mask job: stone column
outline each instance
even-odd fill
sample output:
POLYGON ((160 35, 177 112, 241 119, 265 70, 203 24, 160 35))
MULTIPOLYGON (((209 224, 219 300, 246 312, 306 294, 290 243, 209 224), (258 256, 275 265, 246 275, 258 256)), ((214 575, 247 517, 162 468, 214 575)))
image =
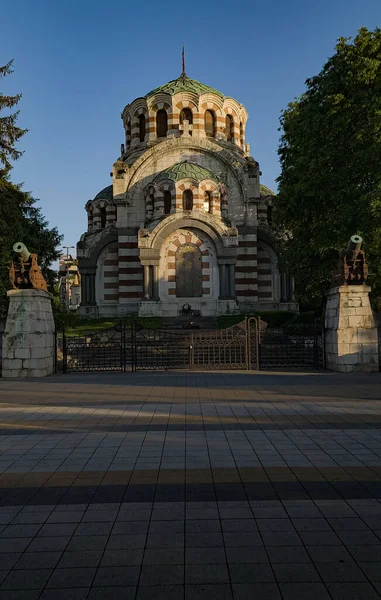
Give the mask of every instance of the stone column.
POLYGON ((86 306, 93 306, 96 304, 95 297, 95 272, 88 272, 81 272, 81 305, 86 306))
POLYGON ((226 296, 226 266, 225 264, 221 264, 219 265, 220 277, 220 298, 225 298, 226 296))
POLYGON ((56 351, 55 344, 55 325, 52 310, 52 294, 41 290, 31 289, 15 289, 7 292, 9 299, 9 306, 3 338, 2 353, 3 360, 2 367, 2 376, 14 378, 31 378, 48 376, 54 372, 55 356, 56 351))
POLYGON ((89 273, 88 275, 89 295, 89 304, 93 305, 93 307, 96 303, 95 298, 95 273, 89 273))
POLYGON ((150 266, 148 265, 144 265, 144 299, 149 300, 150 298, 150 266))
POLYGON ((234 264, 230 264, 229 266, 228 264, 229 274, 229 297, 234 298, 235 298, 236 295, 235 290, 235 266, 234 264))
POLYGON ((281 302, 286 302, 289 300, 288 285, 288 276, 286 273, 282 273, 280 277, 281 277, 281 302))
POLYGON ((328 369, 341 372, 363 371, 370 372, 379 370, 378 357, 378 335, 369 300, 369 293, 372 289, 365 285, 343 285, 329 290, 327 294, 327 300, 325 320, 325 335, 326 365, 328 369))
POLYGON ((159 279, 158 272, 159 269, 158 265, 153 265, 153 295, 152 293, 153 299, 158 300, 159 298, 159 284, 158 277, 159 279))

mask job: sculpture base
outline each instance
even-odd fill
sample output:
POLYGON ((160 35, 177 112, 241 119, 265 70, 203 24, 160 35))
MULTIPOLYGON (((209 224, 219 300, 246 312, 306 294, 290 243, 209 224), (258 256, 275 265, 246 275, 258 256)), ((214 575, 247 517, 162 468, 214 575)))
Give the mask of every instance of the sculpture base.
POLYGON ((44 291, 33 289, 17 289, 8 291, 9 307, 3 336, 2 355, 2 376, 12 378, 27 378, 44 377, 50 375, 54 372, 55 358, 55 325, 52 310, 52 295, 44 291))
POLYGON ((328 369, 340 372, 351 372, 356 371, 373 372, 379 370, 378 359, 378 335, 369 300, 369 293, 372 289, 366 285, 354 286, 343 286, 333 288, 328 291, 325 320, 325 339, 326 365, 328 369))
POLYGON ((144 300, 139 303, 139 309, 138 313, 140 317, 162 317, 162 303, 158 300, 144 300))

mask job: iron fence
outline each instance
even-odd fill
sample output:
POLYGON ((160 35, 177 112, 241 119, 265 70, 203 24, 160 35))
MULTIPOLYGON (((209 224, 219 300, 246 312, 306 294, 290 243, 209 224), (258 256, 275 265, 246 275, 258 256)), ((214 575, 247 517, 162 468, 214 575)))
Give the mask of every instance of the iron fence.
POLYGON ((313 369, 324 368, 324 339, 322 335, 311 335, 293 334, 283 329, 265 329, 265 324, 259 319, 252 317, 224 330, 194 332, 145 329, 133 322, 129 324, 122 321, 113 327, 102 331, 84 332, 80 335, 69 335, 65 332, 57 336, 57 367, 64 372, 83 371, 133 371, 178 369, 195 370, 249 370, 272 369, 313 369))

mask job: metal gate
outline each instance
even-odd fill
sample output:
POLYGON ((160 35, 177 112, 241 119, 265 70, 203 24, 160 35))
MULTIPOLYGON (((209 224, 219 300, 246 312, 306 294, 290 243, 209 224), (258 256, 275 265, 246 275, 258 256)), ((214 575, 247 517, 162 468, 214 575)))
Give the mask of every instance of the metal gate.
POLYGON ((125 323, 121 322, 111 328, 98 331, 89 331, 85 332, 81 335, 67 335, 64 330, 62 334, 57 336, 57 367, 61 364, 63 372, 88 371, 124 371, 129 370, 132 364, 132 330, 127 328, 125 323))
POLYGON ((288 330, 273 328, 275 329, 267 329, 260 335, 259 348, 259 365, 261 369, 291 369, 295 368, 310 369, 316 369, 323 366, 323 345, 321 336, 310 334, 311 335, 293 334, 286 331, 288 330))
POLYGON ((248 325, 248 321, 245 320, 229 328, 223 330, 200 332, 191 336, 190 345, 190 369, 211 370, 218 370, 253 369, 250 359, 248 325))
POLYGON ((147 370, 188 369, 190 364, 190 336, 184 332, 172 332, 158 329, 154 330, 143 329, 139 330, 134 329, 133 352, 133 363, 132 368, 134 371, 147 370))
POLYGON ((316 369, 323 366, 324 349, 322 336, 312 335, 291 334, 284 330, 266 328, 266 324, 258 318, 252 317, 224 330, 191 332, 187 331, 150 330, 140 327, 133 322, 129 324, 122 322, 107 330, 83 333, 81 336, 57 335, 57 365, 62 364, 62 372, 85 371, 130 371, 183 369, 190 370, 249 370, 272 369, 293 369, 297 368, 316 369))

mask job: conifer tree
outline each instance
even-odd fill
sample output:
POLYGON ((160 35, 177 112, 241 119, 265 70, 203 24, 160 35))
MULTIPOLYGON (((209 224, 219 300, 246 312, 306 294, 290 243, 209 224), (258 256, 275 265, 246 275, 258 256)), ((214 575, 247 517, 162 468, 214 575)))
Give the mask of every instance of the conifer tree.
MULTIPOLYGON (((22 129, 15 125, 19 114, 19 110, 13 113, 0 116, 0 176, 4 177, 8 174, 12 167, 10 160, 16 160, 22 155, 22 151, 18 150, 15 146, 16 142, 27 132, 27 129, 22 129)), ((19 94, 12 96, 3 95, 0 91, 0 111, 11 109, 17 105, 23 95, 19 94)), ((0 78, 7 76, 13 72, 12 68, 13 60, 0 68, 0 78)))

